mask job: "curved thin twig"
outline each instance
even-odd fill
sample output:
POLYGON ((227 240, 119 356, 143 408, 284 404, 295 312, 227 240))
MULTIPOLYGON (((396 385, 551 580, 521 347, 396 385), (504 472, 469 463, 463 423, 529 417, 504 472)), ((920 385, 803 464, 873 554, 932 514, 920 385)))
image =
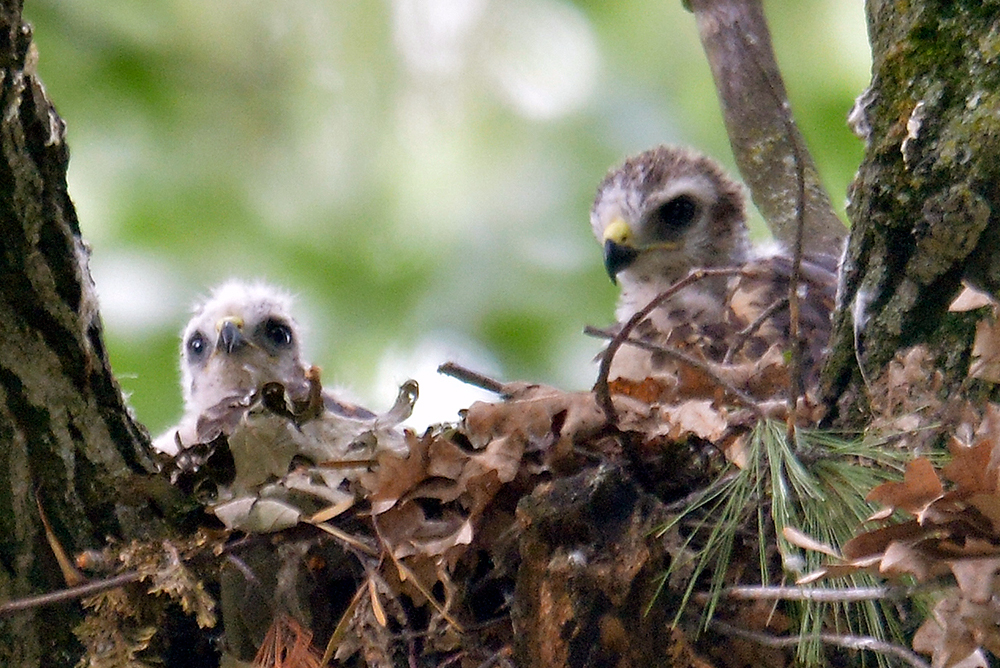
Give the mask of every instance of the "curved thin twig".
POLYGON ((730 364, 733 356, 740 351, 749 339, 763 324, 768 319, 781 309, 788 306, 789 301, 787 297, 783 297, 774 302, 761 312, 757 318, 737 333, 737 339, 727 351, 722 361, 723 364, 730 364))
MULTIPOLYGON (((708 364, 676 349, 667 348, 638 339, 632 338, 626 338, 623 343, 652 352, 665 355, 670 358, 685 364, 703 373, 726 392, 762 417, 765 413, 756 400, 721 376, 708 364)), ((616 333, 588 326, 584 329, 585 334, 602 338, 614 339, 616 333)))
POLYGON ((656 308, 682 289, 698 281, 711 277, 730 276, 740 274, 742 269, 735 267, 705 269, 701 268, 693 269, 684 277, 677 281, 650 301, 646 306, 631 317, 611 340, 602 355, 598 377, 593 388, 600 406, 609 424, 617 424, 617 413, 612 402, 608 380, 612 361, 619 348, 628 340, 632 331, 642 321, 656 308))
POLYGON ((0 619, 14 613, 81 598, 119 587, 139 581, 143 577, 138 571, 132 570, 105 579, 89 581, 84 584, 50 592, 44 594, 16 599, 0 604, 0 619))

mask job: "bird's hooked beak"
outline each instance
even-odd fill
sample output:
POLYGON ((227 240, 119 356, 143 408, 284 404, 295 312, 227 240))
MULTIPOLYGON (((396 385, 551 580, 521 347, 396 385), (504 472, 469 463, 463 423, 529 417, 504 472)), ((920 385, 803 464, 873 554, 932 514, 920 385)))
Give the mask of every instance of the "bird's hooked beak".
POLYGON ((617 284, 617 274, 631 264, 639 255, 639 250, 634 247, 631 227, 620 217, 614 219, 607 227, 604 232, 604 262, 606 270, 613 283, 617 284))
POLYGON ((224 350, 227 354, 231 354, 248 343, 242 334, 241 330, 243 325, 242 319, 234 317, 227 317, 218 323, 219 336, 218 341, 216 346, 217 350, 224 350))

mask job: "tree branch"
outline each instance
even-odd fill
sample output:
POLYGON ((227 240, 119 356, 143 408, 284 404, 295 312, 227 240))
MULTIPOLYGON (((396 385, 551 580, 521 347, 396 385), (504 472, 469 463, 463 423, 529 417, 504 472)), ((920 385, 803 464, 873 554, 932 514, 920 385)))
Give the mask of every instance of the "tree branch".
POLYGON ((795 124, 782 79, 774 55, 770 35, 760 0, 685 0, 686 7, 694 13, 702 43, 711 68, 735 159, 754 201, 775 237, 791 248, 795 247, 797 210, 801 209, 804 222, 802 248, 805 253, 837 254, 848 231, 835 213, 818 176, 815 165, 795 124), (802 188, 804 206, 798 207, 797 182, 800 171, 804 180, 802 188))

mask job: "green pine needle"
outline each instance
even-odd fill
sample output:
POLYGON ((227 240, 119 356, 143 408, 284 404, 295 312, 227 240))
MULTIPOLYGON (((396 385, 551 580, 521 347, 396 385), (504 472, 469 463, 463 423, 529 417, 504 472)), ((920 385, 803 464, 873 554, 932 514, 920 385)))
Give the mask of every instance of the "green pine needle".
MULTIPOLYGON (((711 571, 708 600, 702 613, 702 629, 706 628, 715 613, 724 588, 730 585, 728 568, 739 538, 755 534, 761 584, 773 584, 782 574, 775 573, 774 545, 791 579, 819 568, 829 557, 793 546, 782 537, 785 527, 793 527, 822 542, 836 546, 844 545, 876 508, 863 499, 872 488, 888 480, 899 480, 911 453, 879 443, 846 440, 828 432, 796 430, 794 443, 789 442, 785 423, 762 420, 749 434, 744 468, 732 466, 700 494, 690 506, 657 531, 660 536, 683 523, 689 532, 660 583, 660 589, 673 580, 688 579, 673 623, 678 623, 696 589, 703 585, 707 569, 711 571)), ((902 634, 892 610, 883 602, 840 603, 805 601, 789 603, 784 610, 797 621, 801 640, 796 658, 804 665, 821 665, 823 661, 819 633, 830 629, 897 641, 902 634)), ((816 585, 841 588, 874 586, 873 577, 861 573, 816 585)))

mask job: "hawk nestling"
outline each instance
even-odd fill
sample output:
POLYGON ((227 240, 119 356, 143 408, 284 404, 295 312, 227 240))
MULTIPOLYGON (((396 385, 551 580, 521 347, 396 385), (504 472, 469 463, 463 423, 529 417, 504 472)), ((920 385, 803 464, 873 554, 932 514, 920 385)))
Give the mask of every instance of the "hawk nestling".
MULTIPOLYGON (((208 300, 198 306, 192 318, 183 330, 181 340, 181 380, 184 403, 184 414, 179 424, 155 440, 154 447, 161 452, 176 454, 177 450, 212 439, 211 425, 235 421, 252 405, 266 383, 278 383, 292 402, 307 402, 311 390, 310 367, 301 360, 300 329, 291 314, 291 297, 285 293, 267 284, 230 281, 215 289, 208 300)), ((321 397, 325 411, 335 418, 362 423, 375 419, 375 414, 337 399, 325 392, 321 397)))
MULTIPOLYGON (((750 245, 746 223, 743 189, 711 159, 686 149, 662 146, 630 158, 607 175, 598 188, 591 214, 592 229, 604 249, 605 266, 612 279, 622 285, 616 315, 622 324, 695 268, 742 268, 739 273, 702 279, 678 291, 637 326, 631 336, 661 348, 673 348, 710 363, 751 363, 769 353, 777 359, 788 347, 788 308, 780 303, 787 297, 793 260, 783 252, 763 253, 750 245)), ((809 257, 802 262, 800 280, 800 330, 804 339, 803 364, 808 386, 814 383, 828 337, 836 284, 834 257, 809 257)), ((634 381, 676 375, 678 362, 653 350, 625 344, 614 358, 610 377, 634 381)))
MULTIPOLYGON (((316 512, 353 503, 356 494, 350 483, 367 470, 373 458, 382 451, 405 452, 405 435, 397 425, 410 414, 418 389, 412 380, 403 385, 395 406, 382 416, 346 403, 321 390, 318 371, 301 360, 301 330, 292 316, 290 296, 266 284, 231 281, 214 290, 208 300, 198 306, 181 335, 181 368, 184 414, 179 424, 155 440, 154 448, 174 457, 165 469, 182 489, 190 489, 227 528, 254 533, 271 533, 303 523, 320 525, 316 512), (219 451, 231 454, 232 470, 204 465, 219 451)), ((288 613, 306 627, 314 601, 323 614, 326 588, 336 586, 322 580, 325 570, 311 567, 307 555, 321 554, 329 562, 345 558, 342 546, 335 541, 323 545, 313 537, 284 539, 279 545, 261 541, 239 555, 239 567, 227 562, 220 574, 220 594, 227 652, 249 662, 254 656, 275 616, 288 613)))

